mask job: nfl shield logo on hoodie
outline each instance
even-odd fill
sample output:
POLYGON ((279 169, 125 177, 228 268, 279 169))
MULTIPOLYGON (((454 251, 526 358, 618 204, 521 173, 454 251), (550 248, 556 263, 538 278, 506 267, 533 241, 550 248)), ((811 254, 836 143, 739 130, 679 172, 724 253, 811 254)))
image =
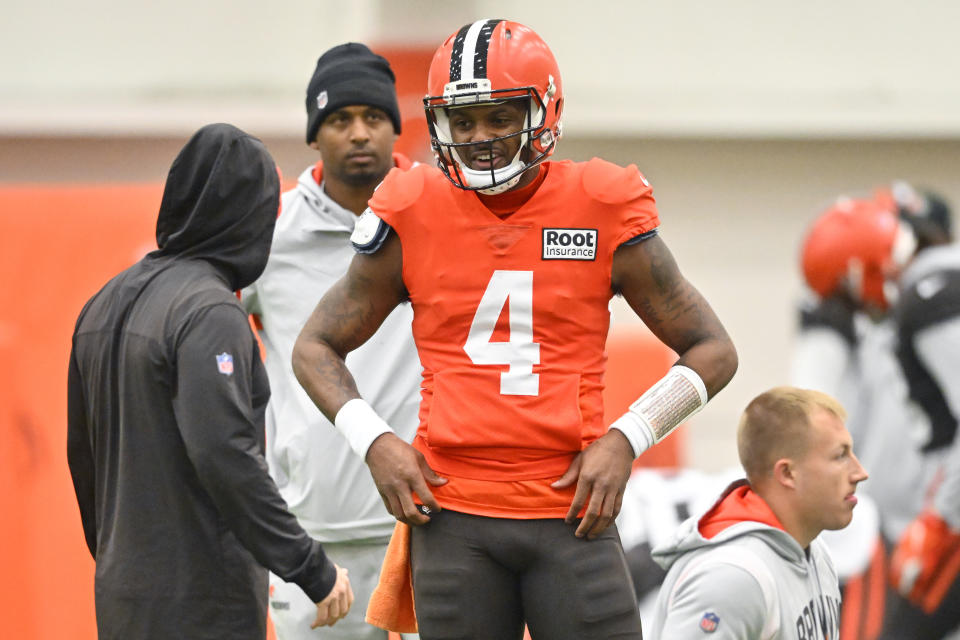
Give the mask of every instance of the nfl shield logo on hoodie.
POLYGON ((232 355, 225 352, 220 354, 216 355, 217 366, 220 373, 226 375, 231 375, 234 371, 232 355))
POLYGON ((715 614, 711 612, 706 612, 703 616, 700 621, 699 625, 702 631, 706 633, 713 633, 717 628, 719 624, 719 617, 715 614))

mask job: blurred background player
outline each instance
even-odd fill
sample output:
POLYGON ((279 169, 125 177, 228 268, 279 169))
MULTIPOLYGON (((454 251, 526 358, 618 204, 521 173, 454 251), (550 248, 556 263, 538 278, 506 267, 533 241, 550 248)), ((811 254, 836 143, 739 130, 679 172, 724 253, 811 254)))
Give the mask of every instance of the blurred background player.
POLYGON ((737 640, 766 640, 782 638, 836 638, 839 633, 840 595, 836 571, 823 542, 817 539, 821 531, 840 529, 850 524, 857 501, 854 493, 867 474, 853 453, 853 442, 844 425, 845 411, 835 399, 821 392, 780 386, 755 397, 746 408, 737 431, 738 452, 747 479, 733 482, 709 510, 688 519, 667 544, 655 548, 652 555, 668 571, 658 597, 651 638, 655 640, 679 640, 709 637, 737 640))
POLYGON ((346 275, 320 302, 294 347, 294 369, 313 399, 364 457, 391 512, 409 526, 409 548, 417 621, 423 638, 478 637, 519 638, 526 622, 533 638, 641 637, 636 604, 614 522, 633 459, 666 436, 726 384, 736 369, 736 351, 707 302, 681 274, 657 230, 659 220, 649 184, 634 166, 625 169, 597 159, 585 163, 547 162, 559 138, 564 93, 558 64, 546 43, 527 26, 504 20, 482 20, 463 26, 440 46, 431 65, 425 106, 440 170, 427 166, 391 173, 377 191, 353 236, 359 253, 346 275), (421 424, 413 447, 395 436, 387 423, 361 399, 342 358, 365 341, 394 307, 409 298, 414 309, 414 333, 424 370, 421 424), (603 419, 601 391, 610 299, 620 293, 655 334, 680 355, 676 365, 607 430, 603 419))
POLYGON ((69 363, 67 454, 88 547, 96 563, 95 593, 98 634, 103 638, 193 638, 210 637, 264 639, 267 627, 267 568, 300 586, 312 603, 302 626, 333 624, 348 612, 354 597, 345 570, 336 567, 287 510, 263 460, 264 410, 271 391, 247 319, 232 292, 254 281, 266 264, 279 201, 279 173, 262 143, 230 125, 218 124, 201 128, 182 149, 169 170, 156 225, 157 249, 114 278, 86 304, 77 321, 69 363))
POLYGON ((897 357, 907 382, 910 400, 924 413, 926 429, 920 442, 921 450, 930 458, 939 457, 940 465, 921 514, 908 525, 898 540, 891 557, 892 584, 912 603, 913 608, 901 606, 890 612, 885 637, 941 638, 951 631, 960 630, 960 454, 957 426, 960 416, 960 247, 949 242, 952 238, 949 210, 944 201, 929 193, 898 194, 895 186, 893 193, 898 203, 906 202, 904 217, 915 229, 921 249, 899 279, 900 295, 894 311, 897 328, 897 357))
MULTIPOLYGON (((795 385, 827 392, 851 410, 846 424, 857 443, 857 454, 871 471, 871 480, 861 487, 861 501, 850 527, 823 535, 844 590, 849 582, 851 591, 843 598, 842 640, 875 640, 880 632, 884 615, 886 558, 876 497, 885 515, 882 523, 888 540, 895 540, 918 511, 934 469, 917 449, 905 449, 894 440, 868 436, 879 420, 891 431, 916 421, 906 400, 906 386, 894 352, 895 326, 888 313, 894 275, 911 258, 917 244, 908 224, 898 222, 887 189, 876 200, 840 198, 816 219, 806 236, 801 260, 810 291, 802 306, 790 381, 795 385)), ((710 474, 692 468, 672 471, 654 470, 635 472, 628 483, 619 526, 643 612, 652 606, 660 582, 649 568, 651 548, 663 543, 689 514, 706 510, 739 469, 710 474)))
MULTIPOLYGON (((843 200, 815 220, 804 243, 803 260, 805 278, 815 294, 804 311, 794 371, 794 381, 841 394, 851 408, 850 428, 859 442, 858 453, 873 473, 864 490, 879 503, 883 535, 889 545, 897 541, 927 503, 942 465, 944 439, 951 429, 943 403, 931 400, 936 395, 911 346, 913 338, 902 314, 917 305, 908 302, 903 288, 918 264, 928 263, 926 256, 944 254, 952 237, 949 207, 933 192, 916 190, 904 182, 880 189, 871 200, 843 200)), ((864 632, 863 638, 942 638, 952 623, 943 619, 944 606, 931 616, 891 592, 887 597, 885 614, 875 611, 864 617, 868 627, 876 628, 875 616, 884 618, 882 634, 864 632)), ((926 306, 923 312, 939 318, 934 307, 926 306)))
MULTIPOLYGON (((322 632, 321 638, 384 639, 387 633, 364 622, 363 615, 376 580, 395 521, 384 507, 366 467, 331 423, 318 412, 295 379, 290 363, 294 341, 318 299, 344 274, 354 253, 349 237, 374 190, 391 168, 408 169, 412 162, 392 151, 401 127, 393 73, 387 60, 360 43, 346 43, 330 49, 319 58, 306 92, 307 144, 320 153, 320 160, 302 173, 295 188, 283 194, 281 214, 276 224, 270 258, 261 277, 242 292, 243 303, 259 324, 273 394, 267 409, 267 460, 272 474, 290 508, 310 534, 323 543, 329 558, 348 571, 359 606, 335 628, 322 632)), ((411 334, 412 313, 408 305, 399 305, 367 344, 350 354, 348 363, 362 393, 407 442, 416 430, 421 369, 411 334)), ((302 623, 310 614, 310 599, 295 585, 271 576, 271 614, 279 640, 318 637, 302 623)))

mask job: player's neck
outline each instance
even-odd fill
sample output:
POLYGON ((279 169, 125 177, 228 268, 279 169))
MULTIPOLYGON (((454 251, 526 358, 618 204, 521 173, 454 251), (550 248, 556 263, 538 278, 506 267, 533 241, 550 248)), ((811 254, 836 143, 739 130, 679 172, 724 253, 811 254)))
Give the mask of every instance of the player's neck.
POLYGON ((524 178, 530 175, 529 179, 523 179, 517 186, 503 193, 492 195, 477 194, 481 202, 493 213, 502 219, 507 217, 524 205, 536 192, 545 180, 548 170, 546 165, 540 164, 526 172, 524 178))

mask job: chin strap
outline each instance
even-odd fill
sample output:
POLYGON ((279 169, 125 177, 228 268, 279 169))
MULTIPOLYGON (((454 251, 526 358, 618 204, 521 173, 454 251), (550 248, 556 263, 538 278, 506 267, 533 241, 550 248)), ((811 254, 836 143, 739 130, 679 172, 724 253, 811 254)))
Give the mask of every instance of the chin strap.
POLYGON ((480 189, 479 192, 484 195, 496 195, 504 192, 514 187, 519 181, 522 171, 518 174, 504 183, 485 189, 480 189))
POLYGON ((520 158, 525 145, 526 134, 524 134, 524 141, 511 161, 507 166, 490 171, 483 171, 471 169, 461 159, 458 151, 453 150, 452 155, 458 171, 468 186, 473 187, 484 187, 477 190, 484 195, 495 195, 508 190, 517 184, 526 168, 520 158), (505 180, 499 184, 495 184, 501 180, 505 180))

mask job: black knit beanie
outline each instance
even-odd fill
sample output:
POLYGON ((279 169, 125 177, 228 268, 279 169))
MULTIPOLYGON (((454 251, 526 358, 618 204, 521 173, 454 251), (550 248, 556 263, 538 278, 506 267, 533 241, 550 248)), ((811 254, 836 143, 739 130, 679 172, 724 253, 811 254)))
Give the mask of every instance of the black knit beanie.
POLYGON ((313 75, 308 85, 306 97, 307 123, 306 139, 308 144, 312 143, 323 120, 331 113, 342 107, 352 105, 369 105, 382 109, 389 117, 397 134, 401 133, 401 122, 396 94, 394 74, 385 58, 372 52, 367 46, 359 43, 347 43, 331 48, 319 58, 313 75))

